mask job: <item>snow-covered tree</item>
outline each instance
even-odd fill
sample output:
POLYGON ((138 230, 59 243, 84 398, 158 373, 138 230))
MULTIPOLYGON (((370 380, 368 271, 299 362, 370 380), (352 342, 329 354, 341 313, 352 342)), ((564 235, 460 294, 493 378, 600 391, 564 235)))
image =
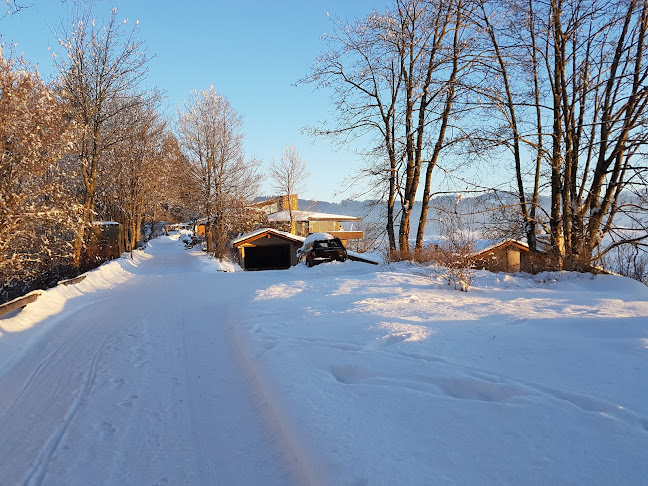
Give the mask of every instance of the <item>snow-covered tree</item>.
POLYGON ((40 79, 38 73, 22 59, 14 61, 4 58, 0 52, 0 280, 2 284, 0 299, 22 291, 24 284, 37 279, 49 279, 71 262, 74 231, 80 218, 80 208, 67 182, 66 161, 61 159, 70 152, 75 127, 66 114, 65 107, 59 103, 51 91, 40 79))
POLYGON ((191 174, 196 192, 200 194, 200 210, 203 216, 207 218, 206 227, 207 251, 221 257, 225 254, 228 239, 232 236, 227 227, 238 214, 245 214, 240 211, 258 192, 260 182, 259 163, 255 160, 245 160, 243 148, 242 120, 225 96, 219 94, 213 86, 200 92, 194 90, 179 113, 179 135, 182 147, 191 167, 191 174))
MULTIPOLYGON (((69 106, 78 127, 78 136, 75 147, 80 164, 80 174, 83 180, 83 194, 84 222, 86 226, 93 220, 99 171, 103 153, 120 140, 124 130, 108 130, 109 125, 116 126, 115 120, 125 112, 138 108, 147 102, 147 96, 136 93, 146 74, 148 58, 144 52, 142 42, 137 36, 136 27, 128 31, 126 21, 120 21, 117 16, 117 9, 113 8, 110 16, 105 26, 91 17, 89 11, 81 13, 71 29, 58 39, 65 54, 56 58, 60 74, 60 95, 69 106)), ((75 243, 75 264, 80 264, 83 241, 81 232, 75 243)))

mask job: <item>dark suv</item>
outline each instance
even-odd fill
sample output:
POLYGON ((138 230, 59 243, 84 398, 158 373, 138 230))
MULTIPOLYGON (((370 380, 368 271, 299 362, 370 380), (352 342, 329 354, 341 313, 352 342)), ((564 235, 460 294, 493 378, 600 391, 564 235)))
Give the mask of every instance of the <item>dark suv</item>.
POLYGON ((333 260, 344 261, 347 259, 347 251, 339 238, 326 234, 311 235, 305 240, 304 244, 298 251, 298 257, 300 262, 305 262, 308 267, 324 262, 329 262, 333 260))

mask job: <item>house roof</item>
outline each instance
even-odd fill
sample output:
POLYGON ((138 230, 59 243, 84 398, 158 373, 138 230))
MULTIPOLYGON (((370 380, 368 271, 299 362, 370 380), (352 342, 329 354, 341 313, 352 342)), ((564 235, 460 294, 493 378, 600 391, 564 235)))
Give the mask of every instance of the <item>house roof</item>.
POLYGON ((250 208, 259 209, 270 205, 277 204, 277 203, 276 199, 270 199, 262 201, 249 205, 250 208))
MULTIPOLYGON (((314 221, 361 221, 361 218, 350 216, 325 213, 299 210, 292 210, 292 220, 297 222, 314 221)), ((282 211, 268 215, 268 221, 281 222, 290 222, 290 213, 287 209, 282 211)))
POLYGON ((270 228, 262 228, 240 236, 239 236, 231 241, 231 247, 237 247, 245 243, 253 241, 267 235, 272 235, 292 242, 303 243, 305 238, 289 233, 280 231, 270 228))

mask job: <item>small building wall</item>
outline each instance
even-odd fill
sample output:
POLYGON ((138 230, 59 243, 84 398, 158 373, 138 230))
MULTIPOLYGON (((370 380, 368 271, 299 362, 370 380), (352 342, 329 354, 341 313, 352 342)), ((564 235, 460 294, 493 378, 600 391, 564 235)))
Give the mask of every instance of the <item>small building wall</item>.
POLYGON ((282 195, 277 198, 277 204, 279 211, 288 210, 294 211, 298 210, 298 196, 293 194, 289 195, 282 195))
POLYGON ((112 222, 104 222, 106 223, 97 222, 91 226, 88 240, 86 243, 84 258, 84 264, 93 268, 92 265, 120 257, 125 250, 124 245, 124 238, 122 225, 112 222))
POLYGON ((507 264, 507 271, 513 273, 521 271, 521 253, 519 249, 508 248, 506 252, 507 264))
POLYGON ((195 225, 195 232, 196 236, 205 236, 206 223, 204 222, 200 222, 195 225))
POLYGON ((474 260, 474 267, 480 269, 482 268, 496 273, 501 272, 508 272, 508 260, 507 249, 500 247, 478 255, 474 260))
POLYGON ((484 269, 497 273, 502 272, 513 273, 517 272, 536 273, 542 271, 551 270, 550 259, 546 253, 541 252, 531 253, 528 249, 520 247, 516 245, 503 245, 477 255, 473 258, 473 268, 484 269))
POLYGON ((312 221, 309 221, 309 233, 329 233, 341 230, 339 222, 335 221, 329 221, 316 220, 312 221))

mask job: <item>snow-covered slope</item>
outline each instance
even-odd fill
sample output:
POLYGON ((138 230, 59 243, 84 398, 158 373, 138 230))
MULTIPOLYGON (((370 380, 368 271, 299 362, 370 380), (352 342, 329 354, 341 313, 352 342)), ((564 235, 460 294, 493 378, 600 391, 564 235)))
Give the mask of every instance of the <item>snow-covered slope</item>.
POLYGON ((376 270, 347 262, 309 269, 299 266, 286 277, 257 290, 255 300, 246 307, 246 326, 239 327, 240 338, 247 346, 248 358, 293 440, 306 457, 310 477, 318 484, 642 484, 648 475, 648 288, 634 281, 618 277, 574 274, 529 276, 478 274, 476 287, 464 294, 421 275, 419 268, 400 265, 376 270))
POLYGON ((158 239, 134 261, 124 259, 102 266, 76 287, 50 290, 16 316, 0 321, 0 484, 92 484, 172 484, 305 484, 328 485, 531 484, 643 484, 648 474, 648 288, 627 278, 569 273, 532 276, 479 273, 469 293, 458 292, 409 265, 375 266, 351 261, 279 271, 225 273, 198 251, 185 251, 175 237, 158 239))

